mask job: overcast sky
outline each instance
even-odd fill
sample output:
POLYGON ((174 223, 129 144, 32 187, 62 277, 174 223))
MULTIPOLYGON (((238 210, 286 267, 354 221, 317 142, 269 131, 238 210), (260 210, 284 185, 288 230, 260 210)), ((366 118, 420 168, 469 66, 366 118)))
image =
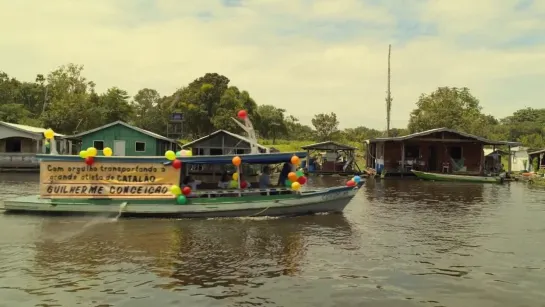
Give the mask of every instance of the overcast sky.
POLYGON ((545 1, 531 0, 388 0, 95 0, 0 0, 0 69, 21 80, 32 81, 37 73, 46 73, 61 65, 71 62, 85 65, 85 77, 96 82, 99 92, 116 85, 133 95, 143 87, 155 88, 163 95, 169 95, 177 88, 208 72, 217 72, 230 78, 232 84, 249 92, 259 104, 271 104, 282 107, 308 125, 314 113, 336 112, 343 128, 362 125, 381 129, 385 128, 385 105, 388 43, 393 45, 392 64, 392 127, 405 127, 419 94, 431 92, 439 86, 468 86, 480 100, 485 112, 503 118, 521 107, 545 107, 545 1))

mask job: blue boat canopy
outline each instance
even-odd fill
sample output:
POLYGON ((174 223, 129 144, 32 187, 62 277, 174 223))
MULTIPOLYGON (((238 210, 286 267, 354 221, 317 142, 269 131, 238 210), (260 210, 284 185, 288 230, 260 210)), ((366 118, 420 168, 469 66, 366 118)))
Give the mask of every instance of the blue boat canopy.
MULTIPOLYGON (((279 163, 290 162, 292 156, 296 155, 301 159, 306 158, 308 152, 291 152, 289 153, 275 153, 253 154, 242 154, 237 156, 239 156, 244 164, 275 164, 279 163)), ((95 162, 106 162, 129 163, 161 163, 170 162, 164 157, 159 157, 155 156, 151 157, 139 157, 133 156, 127 157, 111 156, 113 157, 95 156, 95 162)), ((231 164, 233 158, 238 155, 220 155, 216 156, 207 155, 203 156, 180 157, 176 159, 183 161, 181 163, 196 164, 231 164)), ((72 162, 81 161, 83 164, 83 159, 75 155, 60 155, 40 154, 36 157, 42 161, 67 161, 72 162)))

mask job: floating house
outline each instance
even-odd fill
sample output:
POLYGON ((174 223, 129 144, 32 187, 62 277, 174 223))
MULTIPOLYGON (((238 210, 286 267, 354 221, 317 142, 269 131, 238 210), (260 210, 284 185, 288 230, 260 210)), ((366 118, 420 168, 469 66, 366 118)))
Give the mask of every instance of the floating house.
POLYGON ((306 167, 309 173, 313 174, 330 175, 336 174, 341 175, 349 175, 360 174, 361 171, 355 161, 355 152, 357 148, 352 146, 330 141, 307 145, 302 147, 303 150, 307 151, 307 160, 303 162, 303 167, 306 167))
MULTIPOLYGON (((251 154, 251 143, 249 139, 243 136, 224 130, 218 130, 213 133, 188 143, 182 145, 182 149, 191 149, 193 156, 204 155, 212 155, 251 154)), ((219 179, 223 172, 231 173, 234 171, 230 165, 223 165, 213 164, 209 165, 200 164, 196 165, 189 165, 188 174, 197 175, 198 179, 209 175, 213 176, 213 180, 219 179)), ((259 171, 254 164, 253 166, 244 165, 242 172, 249 176, 255 176, 259 171)), ((259 144, 257 145, 259 153, 268 153, 271 151, 266 147, 259 144)))
POLYGON ((177 150, 178 142, 153 132, 130 125, 122 121, 116 121, 106 125, 74 135, 64 137, 65 140, 70 142, 65 154, 75 154, 81 149, 92 147, 96 148, 99 155, 102 155, 102 150, 107 147, 111 147, 114 156, 163 156, 167 150, 177 150), (76 143, 76 149, 71 143, 76 143))
MULTIPOLYGON (((520 146, 519 142, 494 141, 473 135, 445 128, 438 128, 404 136, 376 138, 366 141, 367 145, 366 161, 368 166, 373 168, 379 173, 384 173, 388 176, 412 176, 412 169, 430 172, 448 173, 472 175, 481 175, 485 173, 485 161, 484 146, 489 145, 493 147, 492 151, 496 151, 496 146, 507 146, 511 152, 511 146, 520 146)), ((511 159, 508 159, 507 171, 511 172, 511 159)))
POLYGON ((545 170, 545 148, 538 150, 532 151, 528 153, 528 163, 529 165, 528 170, 530 171, 537 172, 540 170, 545 170), (537 168, 534 167, 534 164, 537 165, 537 168), (536 160, 536 162, 533 161, 536 160))
MULTIPOLYGON (((46 153, 50 150, 59 152, 62 148, 62 144, 58 142, 54 142, 55 144, 53 148, 48 148, 43 135, 45 128, 35 127, 5 122, 0 121, 0 170, 5 171, 38 170, 40 164, 34 156, 39 153, 46 153)), ((55 132, 55 139, 58 140, 64 136, 55 132)))

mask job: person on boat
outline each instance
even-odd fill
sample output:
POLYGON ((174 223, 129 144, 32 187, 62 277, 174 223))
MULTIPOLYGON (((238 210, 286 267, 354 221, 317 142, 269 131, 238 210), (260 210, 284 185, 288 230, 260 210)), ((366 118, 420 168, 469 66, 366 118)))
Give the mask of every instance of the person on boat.
POLYGON ((290 163, 286 163, 288 162, 284 163, 283 167, 279 176, 278 183, 277 185, 280 186, 284 186, 285 182, 288 178, 288 175, 291 171, 291 167, 290 163))
POLYGON ((269 166, 264 166, 263 169, 263 171, 260 177, 259 178, 259 188, 262 189, 267 189, 269 188, 271 184, 270 177, 270 170, 269 166))
POLYGON ((223 173, 221 178, 219 182, 218 183, 218 188, 224 189, 228 189, 231 181, 229 176, 226 172, 224 173, 223 173))
POLYGON ((183 181, 183 187, 185 186, 189 186, 193 192, 197 190, 197 186, 201 184, 201 182, 200 180, 196 180, 194 179, 190 176, 186 176, 183 181))

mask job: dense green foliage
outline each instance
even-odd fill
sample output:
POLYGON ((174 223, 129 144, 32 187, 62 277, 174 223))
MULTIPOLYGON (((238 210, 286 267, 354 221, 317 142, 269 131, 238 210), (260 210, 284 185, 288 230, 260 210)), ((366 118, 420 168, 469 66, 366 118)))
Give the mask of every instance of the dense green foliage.
MULTIPOLYGON (((33 82, 23 82, 10 77, 5 73, 0 72, 0 120, 10 122, 51 128, 60 133, 71 134, 91 129, 116 120, 120 120, 166 136, 169 113, 183 112, 185 120, 183 125, 184 139, 193 139, 223 128, 237 133, 241 130, 231 119, 240 108, 247 110, 261 138, 271 140, 272 146, 278 138, 293 141, 318 141, 331 140, 362 144, 363 140, 385 135, 384 131, 368 128, 363 126, 339 130, 339 122, 335 113, 316 114, 312 120, 312 127, 303 124, 284 110, 271 105, 258 105, 248 92, 232 85, 227 77, 214 73, 209 73, 180 88, 169 96, 161 96, 155 89, 143 88, 131 98, 127 91, 116 87, 109 88, 105 93, 96 93, 94 83, 83 76, 83 66, 71 64, 60 67, 46 76, 39 74, 33 82)), ((416 109, 411 112, 408 129, 391 129, 390 135, 395 136, 440 127, 452 128, 492 139, 520 141, 525 145, 534 148, 545 147, 545 109, 522 109, 503 119, 497 119, 490 115, 483 114, 478 99, 471 94, 469 89, 442 87, 429 94, 422 94, 416 102, 416 109)))

